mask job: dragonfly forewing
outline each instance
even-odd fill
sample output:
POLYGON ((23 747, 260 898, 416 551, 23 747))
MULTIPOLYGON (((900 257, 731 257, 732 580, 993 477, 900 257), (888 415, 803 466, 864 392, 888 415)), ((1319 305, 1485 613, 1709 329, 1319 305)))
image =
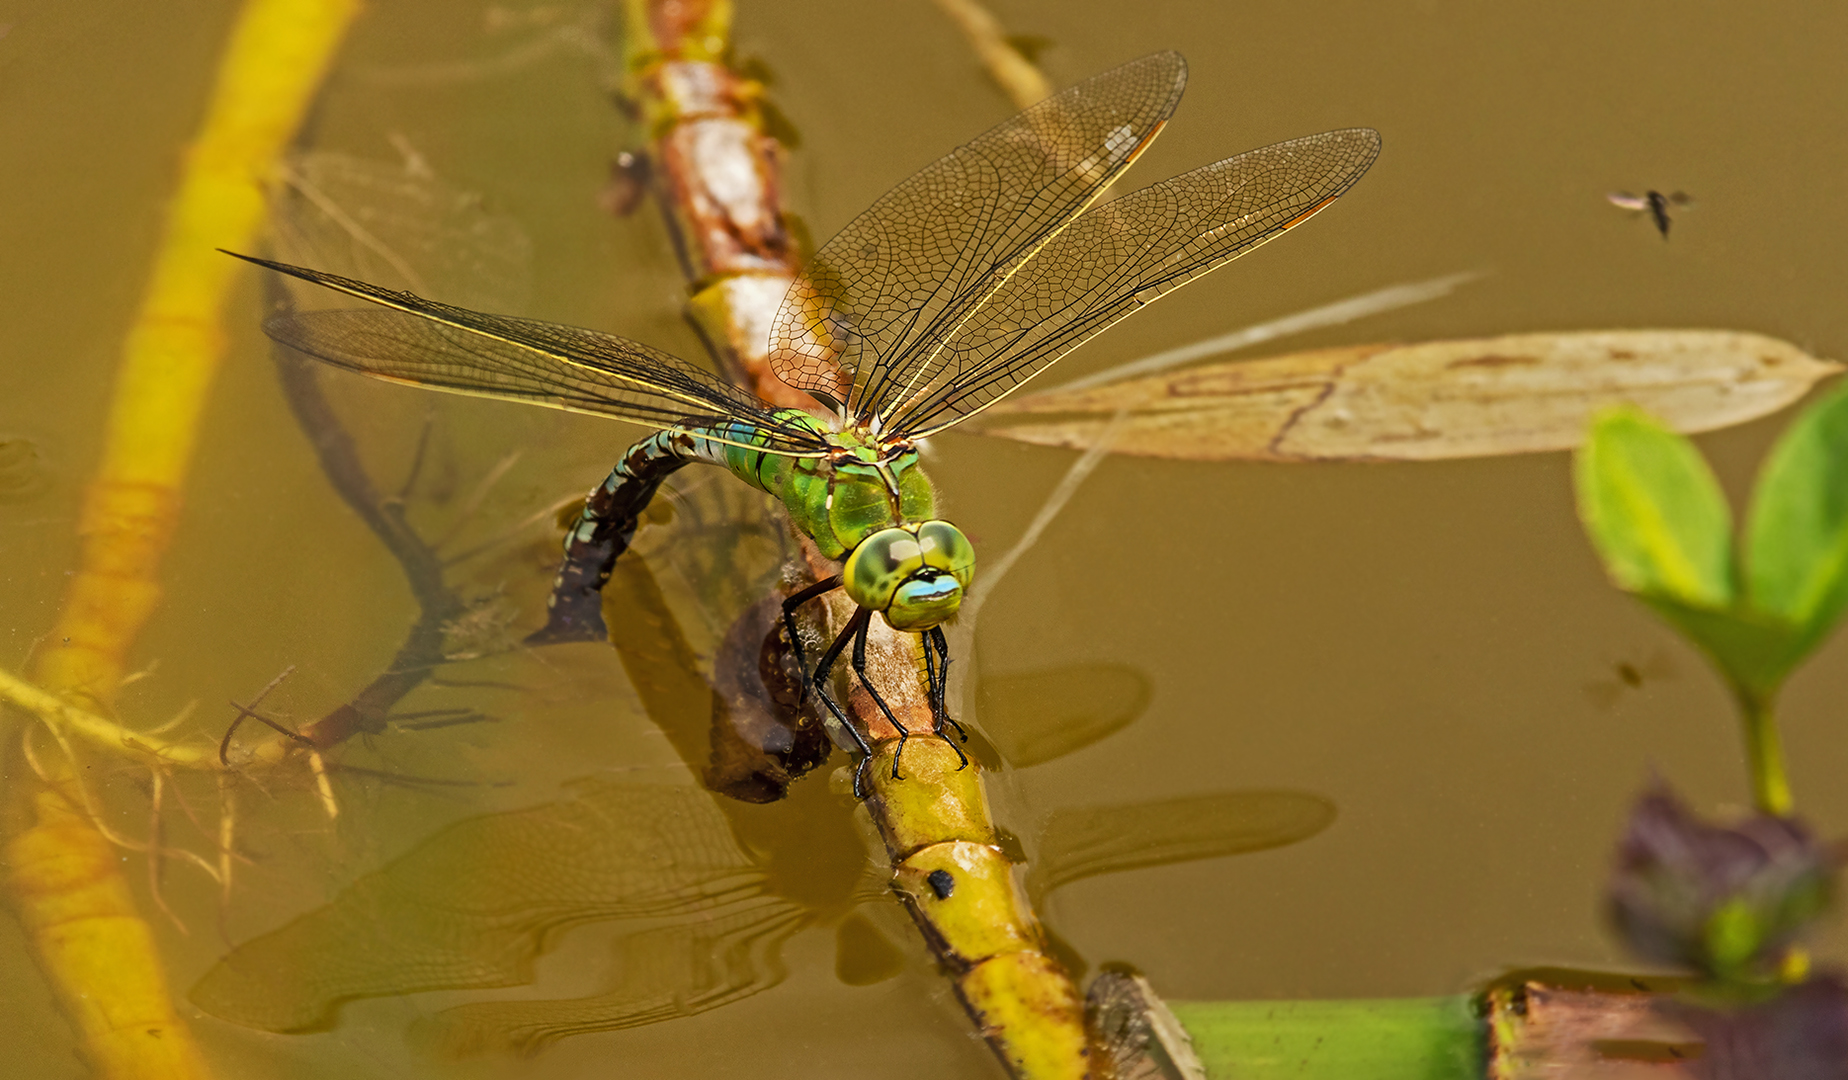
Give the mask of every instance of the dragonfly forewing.
POLYGON ((1148 146, 1179 102, 1187 75, 1179 54, 1163 52, 1139 59, 1085 81, 1012 118, 901 182, 820 249, 788 294, 772 327, 770 361, 777 376, 794 386, 842 401, 856 418, 869 418, 906 393, 918 365, 1043 245, 1085 209, 1148 146))
POLYGON ((1336 130, 1258 149, 1201 168, 1095 207, 1058 235, 994 294, 919 372, 917 388, 882 417, 885 427, 919 438, 947 428, 988 407, 1105 328, 1173 290, 1279 236, 1329 205, 1363 175, 1378 155, 1381 139, 1371 128, 1336 130))

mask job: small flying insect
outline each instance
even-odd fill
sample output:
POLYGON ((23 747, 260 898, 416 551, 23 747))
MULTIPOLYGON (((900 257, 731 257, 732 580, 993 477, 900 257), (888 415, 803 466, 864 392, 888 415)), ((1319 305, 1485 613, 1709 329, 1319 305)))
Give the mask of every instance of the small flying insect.
POLYGON ((783 501, 793 523, 841 571, 787 598, 782 613, 806 684, 858 745, 857 793, 871 749, 827 690, 829 671, 851 644, 849 666, 904 741, 909 734, 867 678, 866 641, 871 616, 921 637, 935 734, 944 735, 948 644, 941 625, 956 615, 974 576, 974 547, 957 527, 937 515, 935 490, 919 464, 918 443, 992 406, 1106 327, 1317 215, 1364 175, 1381 148, 1378 132, 1363 127, 1332 131, 1249 151, 1116 199, 1098 199, 1159 134, 1180 99, 1187 69, 1179 54, 1164 51, 1098 75, 1021 113, 903 181, 819 250, 786 296, 770 332, 770 365, 777 376, 827 406, 827 415, 774 407, 704 369, 629 339, 590 330, 468 310, 323 272, 247 256, 239 258, 370 303, 370 309, 284 313, 263 324, 271 338, 327 363, 382 380, 608 417, 657 429, 629 449, 568 532, 544 627, 527 639, 531 644, 606 639, 600 593, 661 482, 688 463, 715 465, 783 501), (793 616, 796 607, 834 589, 845 589, 858 609, 810 672, 793 616))
POLYGON ((1682 209, 1693 207, 1693 199, 1685 193, 1679 191, 1665 195, 1658 191, 1650 190, 1640 196, 1625 192, 1612 192, 1607 194, 1607 199, 1612 205, 1638 213, 1647 212, 1663 238, 1667 240, 1672 222, 1669 211, 1671 207, 1682 209))

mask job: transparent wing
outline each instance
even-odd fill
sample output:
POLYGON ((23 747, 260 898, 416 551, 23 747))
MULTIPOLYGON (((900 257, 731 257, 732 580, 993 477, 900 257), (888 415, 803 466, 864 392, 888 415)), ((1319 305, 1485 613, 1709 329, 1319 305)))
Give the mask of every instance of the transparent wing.
POLYGON ((954 425, 992 404, 1108 326, 1167 293, 1249 251, 1313 216, 1354 184, 1378 156, 1381 141, 1376 131, 1357 127, 1258 148, 1094 207, 1048 243, 970 318, 942 349, 914 372, 908 393, 884 414, 884 429, 920 438, 954 425))
POLYGON ((825 455, 828 444, 809 429, 784 421, 749 393, 675 357, 621 337, 575 327, 475 312, 351 279, 273 261, 238 255, 241 259, 381 305, 376 309, 300 312, 268 319, 263 328, 273 339, 333 365, 380 379, 463 394, 518 401, 665 428, 698 429, 726 421, 744 422, 769 434, 769 444, 758 448, 789 456, 825 455))
POLYGON ((1081 211, 1149 145, 1177 104, 1185 83, 1186 65, 1178 53, 1157 53, 1098 75, 1038 104, 923 169, 895 187, 818 251, 788 293, 772 327, 770 361, 776 374, 791 385, 843 401, 855 417, 868 420, 906 392, 911 374, 992 292, 1081 211))

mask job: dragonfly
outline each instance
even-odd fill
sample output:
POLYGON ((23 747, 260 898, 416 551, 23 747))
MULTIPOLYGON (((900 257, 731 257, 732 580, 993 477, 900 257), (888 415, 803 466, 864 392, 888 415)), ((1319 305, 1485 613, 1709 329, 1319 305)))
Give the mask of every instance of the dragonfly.
POLYGON ((771 327, 769 362, 775 375, 819 403, 814 411, 774 407, 702 367, 629 339, 588 329, 470 310, 333 274, 246 255, 239 258, 371 303, 368 309, 282 313, 263 324, 271 339, 329 364, 385 381, 585 413, 652 426, 590 494, 571 528, 535 644, 607 639, 600 594, 650 500, 668 476, 689 463, 717 466, 780 500, 792 522, 840 571, 785 598, 781 612, 808 694, 814 694, 857 747, 856 793, 873 750, 828 689, 830 673, 850 646, 848 665, 903 742, 911 735, 867 676, 866 647, 871 617, 919 637, 935 736, 962 730, 946 707, 949 649, 943 625, 956 615, 974 580, 975 549, 961 529, 938 516, 936 492, 919 463, 919 444, 999 402, 1108 326, 1313 217, 1347 191, 1377 159, 1381 137, 1368 127, 1336 130, 1252 150, 1107 201, 1099 197, 1159 136, 1182 96, 1188 68, 1179 53, 1162 51, 1096 75, 1016 115, 900 182, 817 251, 791 286, 771 327), (854 602, 855 612, 810 668, 794 617, 801 606, 838 588, 854 602))

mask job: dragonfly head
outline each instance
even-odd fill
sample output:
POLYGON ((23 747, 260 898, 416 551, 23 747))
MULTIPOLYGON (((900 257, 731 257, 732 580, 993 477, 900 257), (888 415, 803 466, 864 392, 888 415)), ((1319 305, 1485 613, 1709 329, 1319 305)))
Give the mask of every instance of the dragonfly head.
POLYGON ((974 547, 958 528, 946 521, 932 520, 883 529, 866 538, 848 555, 843 572, 843 584, 850 597, 858 604, 878 611, 895 630, 915 632, 930 629, 954 616, 972 579, 974 566, 974 547))

